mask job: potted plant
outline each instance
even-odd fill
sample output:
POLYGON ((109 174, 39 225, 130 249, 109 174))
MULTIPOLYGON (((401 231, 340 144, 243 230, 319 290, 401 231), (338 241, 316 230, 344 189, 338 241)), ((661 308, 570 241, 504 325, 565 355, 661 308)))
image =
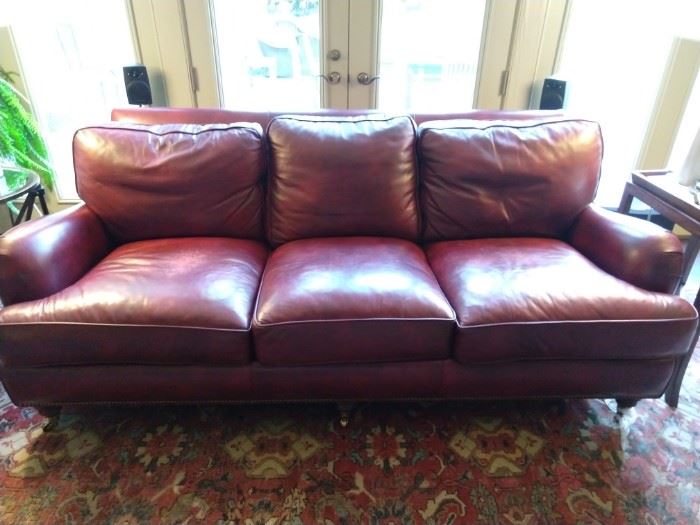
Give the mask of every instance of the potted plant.
POLYGON ((46 145, 29 110, 29 102, 12 84, 12 75, 18 75, 13 72, 9 72, 0 67, 0 167, 18 167, 27 169, 37 173, 44 188, 53 191, 55 178, 48 156, 46 145))

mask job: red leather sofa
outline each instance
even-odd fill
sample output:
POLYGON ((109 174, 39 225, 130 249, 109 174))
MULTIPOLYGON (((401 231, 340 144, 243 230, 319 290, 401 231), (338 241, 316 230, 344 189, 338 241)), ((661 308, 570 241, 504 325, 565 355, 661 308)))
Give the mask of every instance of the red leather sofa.
POLYGON ((330 399, 615 397, 624 403, 665 394, 673 406, 697 335, 697 312, 691 304, 672 294, 680 275, 683 249, 677 238, 654 225, 591 206, 597 188, 603 145, 597 123, 544 112, 393 116, 374 114, 275 115, 214 110, 134 109, 113 111, 114 122, 77 131, 73 146, 77 185, 83 204, 10 230, 0 240, 0 377, 15 404, 39 406, 90 403, 163 403, 330 399))

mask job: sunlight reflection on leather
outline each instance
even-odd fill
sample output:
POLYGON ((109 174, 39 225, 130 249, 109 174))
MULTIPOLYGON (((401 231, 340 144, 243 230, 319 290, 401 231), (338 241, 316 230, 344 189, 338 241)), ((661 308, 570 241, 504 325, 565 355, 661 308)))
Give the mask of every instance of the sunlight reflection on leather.
POLYGON ((225 280, 217 280, 207 284, 206 288, 204 293, 205 297, 215 300, 223 300, 232 297, 236 291, 236 283, 231 280, 225 280))
POLYGON ((298 287, 298 291, 303 293, 323 290, 336 289, 343 280, 341 275, 337 272, 325 272, 317 270, 313 272, 309 272, 301 278, 298 287))
MULTIPOLYGON (((96 305, 121 304, 130 300, 131 298, 120 292, 113 290, 95 290, 84 294, 83 300, 87 303, 96 305)), ((79 303, 75 304, 79 306, 79 303)), ((78 309, 78 306, 74 307, 78 309)))
POLYGON ((503 279, 501 275, 497 274, 482 273, 476 274, 469 272, 469 275, 464 279, 465 283, 468 287, 469 291, 481 295, 486 295, 502 287, 502 283, 503 279))
POLYGON ((358 292, 363 290, 375 292, 382 291, 404 290, 415 287, 415 281, 409 277, 395 272, 383 272, 363 273, 353 276, 349 276, 342 272, 322 272, 315 270, 303 278, 298 286, 299 292, 315 292, 325 290, 335 290, 348 288, 358 292))
POLYGON ((402 290, 408 289, 416 284, 414 280, 407 276, 393 272, 377 272, 375 273, 363 273, 353 278, 352 283, 354 288, 366 289, 374 291, 383 290, 383 291, 402 290))

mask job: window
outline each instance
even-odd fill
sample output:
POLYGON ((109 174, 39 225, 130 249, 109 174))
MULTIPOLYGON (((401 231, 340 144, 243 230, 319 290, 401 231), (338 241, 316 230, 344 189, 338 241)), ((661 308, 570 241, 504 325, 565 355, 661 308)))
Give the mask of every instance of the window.
POLYGON ((684 163, 689 153, 696 136, 700 131, 700 75, 698 75, 695 80, 681 123, 678 130, 668 164, 668 168, 675 171, 680 170, 684 163))
POLYGON ((691 31, 700 18, 700 4, 695 0, 678 0, 672 7, 662 2, 627 0, 608 2, 600 0, 573 0, 559 66, 559 75, 569 81, 571 89, 567 107, 571 113, 592 117, 601 123, 605 145, 601 182, 596 201, 603 206, 617 207, 626 181, 631 170, 635 168, 673 38, 691 31))
POLYGON ((256 110, 306 109, 311 110, 319 108, 321 103, 319 53, 320 12, 318 0, 249 0, 245 1, 215 0, 213 4, 216 39, 224 107, 256 110))
POLYGON ((256 110, 313 110, 323 107, 339 109, 377 108, 388 111, 459 111, 473 108, 476 90, 489 106, 501 104, 501 93, 491 85, 494 76, 500 81, 502 69, 507 60, 515 13, 515 3, 488 2, 484 0, 251 0, 243 1, 211 0, 212 39, 188 36, 193 55, 204 55, 213 41, 217 60, 216 80, 226 108, 256 110))
POLYGON ((24 0, 12 3, 9 9, 9 19, 24 76, 41 130, 46 140, 57 179, 57 190, 60 200, 78 199, 75 187, 71 144, 73 132, 79 127, 108 121, 112 107, 127 105, 121 67, 136 62, 126 3, 122 0, 62 0, 58 2, 24 0))
POLYGON ((424 0, 384 0, 382 4, 380 57, 379 70, 381 78, 379 83, 378 107, 383 110, 456 111, 472 109, 484 19, 485 1, 444 0, 440 2, 424 0))

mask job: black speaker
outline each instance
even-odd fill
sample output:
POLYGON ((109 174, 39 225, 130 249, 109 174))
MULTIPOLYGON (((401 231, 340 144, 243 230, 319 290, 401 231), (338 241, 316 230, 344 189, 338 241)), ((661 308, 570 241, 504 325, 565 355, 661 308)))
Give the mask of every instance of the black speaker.
POLYGON ((558 79, 552 77, 548 77, 543 80, 542 91, 539 105, 539 109, 548 110, 554 110, 564 108, 566 102, 567 88, 567 81, 558 79))
POLYGON ((152 98, 150 84, 146 67, 142 65, 136 65, 132 66, 127 66, 123 67, 123 72, 126 91, 129 104, 148 105, 152 104, 152 98))

